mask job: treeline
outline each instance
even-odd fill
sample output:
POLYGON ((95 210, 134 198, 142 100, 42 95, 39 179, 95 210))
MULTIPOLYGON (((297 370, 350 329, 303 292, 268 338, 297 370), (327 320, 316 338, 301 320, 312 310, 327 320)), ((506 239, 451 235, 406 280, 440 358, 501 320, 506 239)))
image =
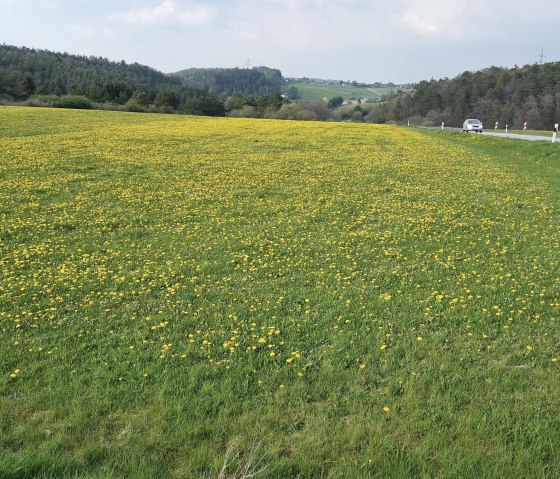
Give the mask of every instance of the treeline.
POLYGON ((377 104, 340 105, 342 98, 333 98, 328 102, 291 102, 280 95, 283 79, 280 71, 264 67, 248 69, 189 69, 170 76, 147 66, 110 61, 103 58, 82 56, 4 45, 0 45, 0 101, 74 108, 114 108, 128 111, 178 113, 217 116, 229 115, 238 117, 371 122, 376 123, 412 121, 417 124, 438 124, 443 121, 450 126, 460 126, 465 118, 478 118, 490 129, 498 120, 501 129, 507 124, 512 129, 519 129, 527 121, 529 129, 551 129, 560 119, 560 62, 511 68, 492 67, 478 72, 466 72, 452 79, 421 81, 411 93, 397 92, 394 97, 377 104))
POLYGON ((231 68, 210 68, 204 69, 194 68, 180 71, 173 74, 173 76, 183 79, 185 84, 211 92, 229 97, 236 93, 255 96, 270 95, 281 90, 283 82, 283 78, 280 70, 263 67, 256 67, 251 69, 231 68))
POLYGON ((222 97, 206 90, 185 84, 178 78, 166 75, 152 68, 135 63, 115 62, 103 58, 82 56, 12 46, 3 44, 0 48, 0 98, 16 101, 31 99, 31 103, 39 104, 44 103, 59 106, 67 104, 87 106, 89 101, 101 104, 117 105, 131 111, 148 111, 177 112, 218 116, 225 116, 225 103, 222 97))
POLYGON ((452 79, 444 79, 419 82, 413 93, 401 96, 380 108, 379 116, 385 121, 403 121, 415 117, 419 121, 438 123, 442 121, 449 125, 460 126, 466 118, 479 118, 487 128, 491 128, 498 120, 502 129, 507 124, 511 128, 520 129, 525 121, 530 129, 551 129, 560 118, 560 62, 530 65, 510 69, 494 67, 475 72, 466 72, 452 79))
POLYGON ((239 94, 235 94, 227 100, 227 116, 237 117, 313 121, 346 121, 380 123, 386 120, 380 121, 378 114, 379 110, 375 109, 376 104, 372 103, 346 105, 342 106, 342 98, 335 98, 326 102, 321 100, 313 101, 302 101, 292 102, 285 98, 278 92, 268 96, 250 96, 239 94))

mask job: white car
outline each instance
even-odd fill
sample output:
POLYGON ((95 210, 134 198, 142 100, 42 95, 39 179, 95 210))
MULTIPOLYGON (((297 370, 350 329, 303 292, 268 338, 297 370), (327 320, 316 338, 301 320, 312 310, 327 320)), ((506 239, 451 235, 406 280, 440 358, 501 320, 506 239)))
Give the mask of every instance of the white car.
POLYGON ((479 119, 467 119, 463 124, 463 132, 470 132, 468 131, 482 133, 483 129, 483 126, 479 119))

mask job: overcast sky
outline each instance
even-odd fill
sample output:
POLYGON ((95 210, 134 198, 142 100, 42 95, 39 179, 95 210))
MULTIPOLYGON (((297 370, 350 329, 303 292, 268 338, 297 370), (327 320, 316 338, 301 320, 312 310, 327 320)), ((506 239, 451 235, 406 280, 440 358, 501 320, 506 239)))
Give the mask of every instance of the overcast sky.
POLYGON ((167 73, 191 67, 240 67, 263 65, 280 69, 284 76, 302 76, 371 82, 379 81, 401 83, 433 78, 453 77, 467 70, 477 70, 494 65, 511 67, 535 62, 544 47, 545 61, 560 61, 560 1, 487 0, 483 1, 443 0, 143 0, 0 0, 0 43, 103 57, 148 65, 167 73))

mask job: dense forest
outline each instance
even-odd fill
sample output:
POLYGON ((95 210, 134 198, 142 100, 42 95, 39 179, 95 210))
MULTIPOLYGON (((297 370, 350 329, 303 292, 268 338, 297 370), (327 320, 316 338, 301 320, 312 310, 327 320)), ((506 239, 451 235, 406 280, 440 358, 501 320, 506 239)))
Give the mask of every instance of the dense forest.
POLYGON ((206 90, 213 93, 231 96, 236 93, 252 96, 270 95, 281 90, 283 82, 283 78, 280 70, 263 67, 255 67, 251 69, 231 68, 213 68, 203 69, 195 68, 179 71, 172 75, 183 79, 188 85, 206 90))
POLYGON ((380 116, 387 120, 400 121, 415 117, 431 120, 435 123, 442 121, 451 126, 460 126, 465 118, 479 118, 487 128, 493 127, 497 120, 502 128, 506 125, 518 129, 527 121, 529 129, 551 129, 560 118, 560 62, 529 65, 523 67, 507 68, 493 67, 475 72, 466 72, 452 79, 444 79, 419 82, 412 94, 402 95, 383 107, 380 116))
POLYGON ((72 100, 71 105, 86 105, 89 100, 100 103, 126 106, 130 111, 142 111, 146 108, 151 107, 158 111, 178 112, 221 116, 225 115, 225 104, 223 98, 208 91, 185 84, 178 78, 166 75, 152 68, 135 63, 113 62, 103 58, 81 56, 4 45, 0 45, 0 98, 22 101, 32 97, 52 102, 54 97, 81 96, 83 101, 72 100))

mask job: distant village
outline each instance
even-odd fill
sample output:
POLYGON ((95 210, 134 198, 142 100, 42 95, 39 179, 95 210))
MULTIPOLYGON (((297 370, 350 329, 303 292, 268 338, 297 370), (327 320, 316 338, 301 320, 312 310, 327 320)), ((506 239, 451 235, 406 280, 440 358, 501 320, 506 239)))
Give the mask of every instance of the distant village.
POLYGON ((377 82, 369 84, 349 80, 345 81, 341 80, 326 79, 302 77, 284 77, 285 81, 290 82, 300 82, 314 84, 338 86, 372 88, 400 88, 407 89, 415 87, 415 83, 400 84, 396 84, 390 81, 386 83, 382 82, 377 82))

